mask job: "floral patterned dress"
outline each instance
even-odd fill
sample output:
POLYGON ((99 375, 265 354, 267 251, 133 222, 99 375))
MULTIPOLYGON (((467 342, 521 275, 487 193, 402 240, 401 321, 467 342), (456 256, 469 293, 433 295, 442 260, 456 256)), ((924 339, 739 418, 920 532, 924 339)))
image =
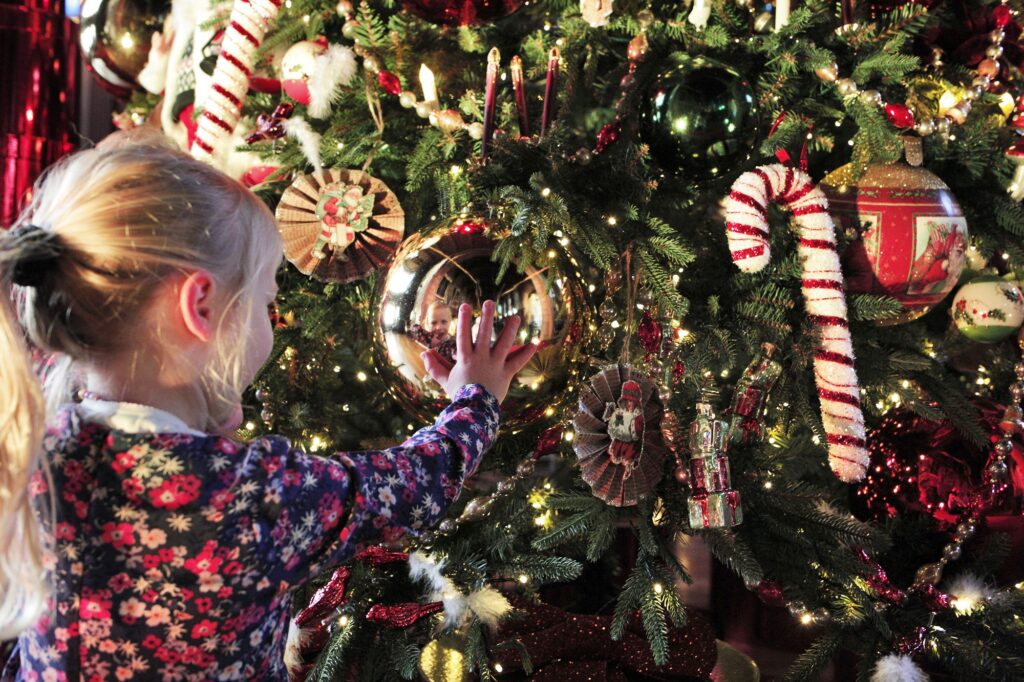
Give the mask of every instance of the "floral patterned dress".
POLYGON ((495 398, 479 385, 461 388, 433 426, 420 430, 399 447, 320 458, 296 451, 284 437, 265 437, 243 444, 222 437, 184 433, 129 433, 82 419, 74 405, 59 412, 44 442, 52 471, 53 491, 41 475, 35 479, 31 492, 42 504, 53 495, 57 513, 46 526, 56 540, 51 560, 57 577, 52 611, 20 637, 20 680, 285 680, 283 655, 289 617, 291 588, 351 556, 360 544, 426 528, 437 522, 495 438, 499 416, 495 398))

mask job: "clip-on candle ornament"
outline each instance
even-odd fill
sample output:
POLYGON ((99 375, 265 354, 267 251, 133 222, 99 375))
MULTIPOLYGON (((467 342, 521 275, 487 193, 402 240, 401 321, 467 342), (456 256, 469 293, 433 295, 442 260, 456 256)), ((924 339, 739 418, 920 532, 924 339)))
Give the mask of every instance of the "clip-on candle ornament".
POLYGON ((841 26, 837 29, 837 33, 843 33, 854 29, 858 26, 855 20, 855 0, 841 0, 840 4, 841 14, 841 26))
POLYGON ((488 64, 486 74, 482 150, 482 158, 485 162, 489 155, 489 148, 494 132, 494 120, 496 101, 498 72, 500 60, 500 53, 497 48, 492 48, 488 55, 488 64))
POLYGON ((560 58, 560 53, 558 47, 552 47, 549 53, 549 58, 546 85, 543 106, 540 134, 543 136, 550 125, 554 112, 556 101, 557 76, 560 58))
POLYGON ((511 59, 510 66, 511 77, 513 86, 518 117, 520 137, 529 137, 529 127, 527 105, 522 64, 521 58, 517 55, 511 59))
POLYGON ((775 7, 775 31, 779 31, 787 24, 790 13, 790 0, 776 0, 775 7))
POLYGON ((698 30, 702 30, 706 28, 711 12, 711 4, 709 0, 695 0, 692 8, 687 18, 688 22, 695 26, 698 30))
POLYGON ((432 110, 439 109, 439 99, 434 75, 430 68, 425 64, 421 64, 419 72, 419 78, 423 94, 423 103, 432 110))

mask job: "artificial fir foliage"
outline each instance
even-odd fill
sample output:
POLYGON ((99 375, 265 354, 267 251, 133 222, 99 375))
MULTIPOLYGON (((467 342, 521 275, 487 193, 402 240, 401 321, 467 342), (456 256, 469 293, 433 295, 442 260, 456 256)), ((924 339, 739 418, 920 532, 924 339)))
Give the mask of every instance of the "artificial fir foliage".
MULTIPOLYGON (((911 512, 883 522, 857 520, 847 509, 852 490, 829 471, 813 363, 821 329, 804 312, 799 236, 781 210, 767 208, 772 259, 760 273, 742 273, 731 263, 721 202, 740 174, 778 159, 806 167, 815 181, 851 161, 856 168, 899 161, 914 124, 922 134, 924 166, 950 186, 969 224, 968 268, 993 267, 1016 278, 1024 268, 1024 210, 1006 194, 1015 166, 1003 153, 1015 136, 1004 107, 1024 90, 1016 14, 999 27, 1000 4, 981 1, 858 7, 857 25, 841 27, 839 6, 820 0, 797 3, 779 30, 766 29, 758 3, 715 2, 705 29, 678 2, 618 0, 605 26, 591 26, 569 0, 528 1, 505 18, 458 26, 471 2, 451 3, 461 14, 408 13, 392 0, 367 2, 287 0, 258 52, 258 59, 305 39, 351 46, 362 66, 349 84, 338 88, 325 117, 315 118, 298 102, 293 111, 319 138, 318 160, 292 135, 238 147, 277 169, 254 189, 273 208, 296 176, 324 169, 361 169, 393 189, 404 211, 406 236, 460 214, 481 216, 503 232, 494 254, 501 273, 545 267, 555 252, 571 261, 588 285, 588 313, 574 390, 609 363, 636 363, 666 390, 658 396, 680 425, 694 421, 699 394, 717 383, 725 409, 745 368, 768 342, 781 369, 755 437, 729 447, 733 486, 742 497, 743 523, 730 529, 691 529, 688 486, 670 473, 678 464, 667 456, 662 481, 634 506, 613 508, 592 495, 573 454, 575 394, 539 428, 504 429, 477 480, 440 528, 408 543, 443 562, 442 573, 465 595, 488 584, 535 599, 544 586, 572 582, 596 565, 619 564, 594 610, 611 615, 610 635, 620 638, 636 613, 657 664, 670 660, 669 629, 687 617, 672 585, 690 578, 672 551, 677 534, 699 534, 719 560, 754 590, 782 601, 817 637, 786 678, 810 680, 843 648, 859 653, 858 679, 868 680, 886 656, 909 656, 922 670, 968 679, 1024 679, 1024 591, 1005 584, 968 615, 909 590, 918 566, 938 560, 950 530, 911 512), (672 69, 695 58, 722 65, 751 92, 749 138, 758 140, 719 159, 702 137, 682 139, 675 148, 701 156, 670 165, 647 145, 696 124, 713 137, 713 111, 687 112, 650 136, 651 115, 673 116, 667 103, 653 101, 672 69), (930 131, 922 121, 938 118, 943 94, 966 97, 996 30, 1002 31, 997 73, 968 102, 964 123, 930 131), (503 57, 487 163, 481 161, 487 54, 495 46, 503 57), (518 112, 507 67, 513 54, 522 61, 527 116, 518 112), (644 310, 656 321, 662 343, 646 353, 637 331, 644 310), (421 64, 430 67, 439 95, 437 110, 422 106, 421 64), (553 87, 547 87, 552 47, 561 54, 553 87), (553 107, 553 120, 539 137, 543 106, 553 107), (627 557, 617 539, 632 536, 627 557)), ((420 424, 396 405, 373 352, 381 276, 345 286, 311 279, 289 266, 281 272, 275 354, 259 378, 243 436, 280 431, 313 453, 396 443, 420 424)), ((1013 340, 979 349, 950 327, 949 295, 923 318, 896 326, 904 306, 882 293, 847 295, 860 400, 869 430, 895 407, 951 424, 966 441, 982 448, 990 439, 970 398, 976 393, 1006 404, 1018 354, 1013 340)), ((403 565, 356 562, 347 584, 347 595, 309 679, 412 679, 428 642, 436 663, 438 616, 396 629, 366 620, 373 605, 434 601, 403 565)), ((495 652, 514 645, 470 615, 443 634, 458 660, 485 680, 496 677, 495 652)), ((996 534, 979 534, 949 566, 993 581, 1007 542, 996 534)), ((243 105, 243 127, 274 111, 285 95, 250 93, 243 105)), ((840 255, 858 234, 852 229, 835 233, 840 255)), ((300 592, 297 606, 327 580, 327 574, 300 592)))

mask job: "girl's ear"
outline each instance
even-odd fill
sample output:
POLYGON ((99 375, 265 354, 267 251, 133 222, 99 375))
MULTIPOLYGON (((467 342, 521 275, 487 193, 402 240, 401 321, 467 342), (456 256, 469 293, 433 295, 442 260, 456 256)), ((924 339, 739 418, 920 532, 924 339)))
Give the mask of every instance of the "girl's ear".
POLYGON ((212 301, 214 282, 210 274, 202 269, 188 275, 182 283, 178 303, 179 311, 186 328, 196 339, 207 343, 211 339, 213 330, 213 321, 212 301))

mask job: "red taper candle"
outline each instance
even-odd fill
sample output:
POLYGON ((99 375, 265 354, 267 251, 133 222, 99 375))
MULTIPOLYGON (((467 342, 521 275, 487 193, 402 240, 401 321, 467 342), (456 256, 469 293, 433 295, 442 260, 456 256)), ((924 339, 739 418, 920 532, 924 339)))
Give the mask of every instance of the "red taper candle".
POLYGON ((557 77, 560 55, 558 48, 555 47, 550 50, 546 85, 542 114, 541 129, 541 136, 545 133, 550 124, 554 113, 556 94, 557 77))
POLYGON ((521 58, 517 55, 511 59, 510 68, 518 116, 520 136, 525 137, 529 136, 529 127, 527 105, 521 58))
POLYGON ((492 48, 488 55, 488 63, 486 75, 486 81, 484 111, 482 146, 482 157, 485 161, 488 157, 490 143, 494 132, 494 119, 496 103, 497 82, 500 59, 500 54, 497 48, 492 48))

